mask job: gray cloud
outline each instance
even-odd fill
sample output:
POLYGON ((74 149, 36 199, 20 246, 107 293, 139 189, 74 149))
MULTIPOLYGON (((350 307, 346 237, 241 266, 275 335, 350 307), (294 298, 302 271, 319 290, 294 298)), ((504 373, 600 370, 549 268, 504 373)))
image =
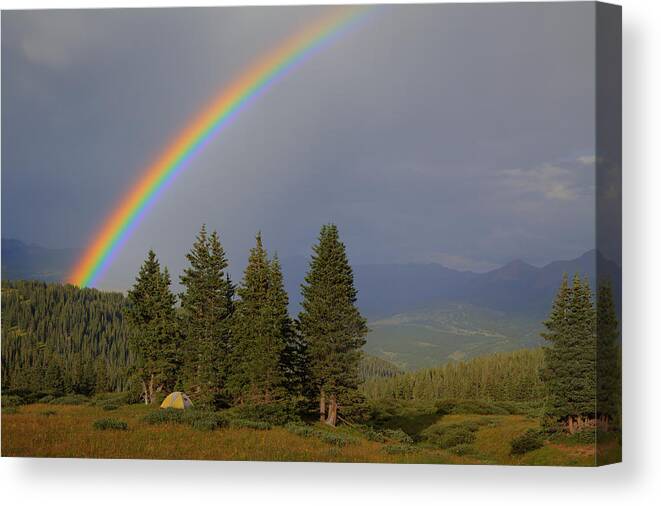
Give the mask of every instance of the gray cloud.
MULTIPOLYGON (((531 4, 404 6, 390 7, 307 62, 250 107, 196 159, 159 201, 118 256, 101 286, 126 287, 149 247, 153 247, 176 274, 183 266, 185 253, 202 221, 219 230, 237 277, 256 232, 261 229, 268 246, 283 256, 307 254, 322 222, 336 221, 355 263, 426 261, 434 259, 480 268, 520 257, 535 263, 577 255, 594 246, 593 165, 585 162, 594 152, 593 10, 588 3, 531 4)), ((157 152, 212 95, 265 50, 323 11, 318 7, 3 12, 2 21, 2 234, 50 246, 83 246, 115 204, 157 152)))

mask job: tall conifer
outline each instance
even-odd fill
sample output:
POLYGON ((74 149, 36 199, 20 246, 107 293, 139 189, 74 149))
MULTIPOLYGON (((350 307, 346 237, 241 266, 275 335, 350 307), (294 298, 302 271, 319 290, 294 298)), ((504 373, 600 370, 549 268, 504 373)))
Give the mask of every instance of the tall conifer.
POLYGON ((157 391, 171 388, 175 384, 181 358, 179 347, 180 343, 175 311, 175 298, 170 289, 171 280, 166 267, 162 270, 154 252, 150 250, 147 257, 140 270, 133 288, 128 292, 129 306, 127 310, 127 319, 133 330, 130 337, 130 344, 137 358, 137 374, 142 386, 144 401, 148 404, 154 402, 157 391))
POLYGON ((236 401, 269 402, 285 395, 286 380, 283 359, 291 329, 290 321, 287 310, 288 299, 284 289, 281 271, 278 260, 269 261, 260 233, 256 237, 256 245, 251 250, 247 266, 241 283, 237 290, 238 300, 234 321, 232 340, 232 371, 229 384, 236 401))
POLYGON ((216 230, 209 236, 203 224, 187 257, 189 264, 179 280, 186 290, 180 295, 185 336, 184 355, 184 387, 199 405, 214 406, 222 400, 223 391, 226 387, 228 360, 228 347, 231 315, 233 311, 233 286, 226 272, 228 264, 225 253, 216 230))
POLYGON ((592 295, 587 278, 584 282, 576 274, 570 288, 566 274, 557 293, 548 321, 544 322, 547 329, 542 335, 551 345, 544 348, 545 356, 545 366, 540 374, 546 386, 547 395, 546 415, 552 420, 566 423, 569 432, 582 428, 591 419, 595 418, 596 384, 596 322, 592 295))
POLYGON ((603 426, 607 429, 610 422, 619 422, 621 403, 621 377, 619 335, 619 326, 615 306, 613 301, 611 283, 603 282, 599 285, 597 301, 597 412, 603 426))
POLYGON ((319 401, 320 419, 331 425, 335 425, 337 420, 338 401, 351 396, 357 388, 359 377, 360 348, 366 343, 364 338, 368 330, 366 322, 356 306, 357 292, 354 286, 353 272, 347 258, 344 244, 340 241, 337 227, 332 224, 322 226, 317 244, 313 248, 313 253, 309 269, 302 287, 303 303, 299 317, 301 333, 306 342, 310 364, 310 372, 317 389, 319 401))

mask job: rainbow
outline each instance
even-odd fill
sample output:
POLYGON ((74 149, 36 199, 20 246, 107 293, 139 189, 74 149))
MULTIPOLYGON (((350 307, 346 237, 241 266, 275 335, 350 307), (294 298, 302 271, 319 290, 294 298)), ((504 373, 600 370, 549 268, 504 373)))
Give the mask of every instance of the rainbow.
POLYGON ((74 267, 68 278, 69 283, 83 287, 92 286, 98 281, 137 226, 162 195, 164 191, 206 145, 222 131, 244 109, 297 66, 351 28, 357 25, 373 7, 365 6, 340 6, 331 9, 320 18, 293 35, 254 63, 209 101, 201 110, 165 147, 109 215, 74 267))

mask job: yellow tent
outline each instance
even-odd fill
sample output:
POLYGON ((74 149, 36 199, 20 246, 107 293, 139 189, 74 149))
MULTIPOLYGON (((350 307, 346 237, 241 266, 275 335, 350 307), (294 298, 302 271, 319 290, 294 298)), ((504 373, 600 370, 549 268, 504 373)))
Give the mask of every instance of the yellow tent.
POLYGON ((191 401, 187 395, 181 392, 173 392, 166 397, 162 403, 160 407, 163 408, 186 409, 193 407, 193 405, 191 401))

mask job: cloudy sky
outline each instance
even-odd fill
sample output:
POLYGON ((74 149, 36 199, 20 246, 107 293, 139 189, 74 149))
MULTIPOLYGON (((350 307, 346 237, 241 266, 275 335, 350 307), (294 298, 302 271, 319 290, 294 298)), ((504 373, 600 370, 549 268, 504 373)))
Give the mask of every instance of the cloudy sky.
MULTIPOLYGON (((535 264, 577 256, 594 246, 594 11, 590 3, 402 6, 386 8, 297 69, 239 116, 171 186, 132 236, 99 286, 124 289, 151 246, 176 274, 201 222, 219 231, 235 272, 240 272, 257 230, 262 230, 267 246, 283 257, 308 254, 321 223, 336 222, 354 263, 439 262, 450 267, 482 271, 519 257, 535 264)), ((251 62, 288 35, 320 15, 323 9, 294 7, 2 12, 2 235, 50 247, 84 247, 118 201, 162 147, 208 99, 251 62)))

